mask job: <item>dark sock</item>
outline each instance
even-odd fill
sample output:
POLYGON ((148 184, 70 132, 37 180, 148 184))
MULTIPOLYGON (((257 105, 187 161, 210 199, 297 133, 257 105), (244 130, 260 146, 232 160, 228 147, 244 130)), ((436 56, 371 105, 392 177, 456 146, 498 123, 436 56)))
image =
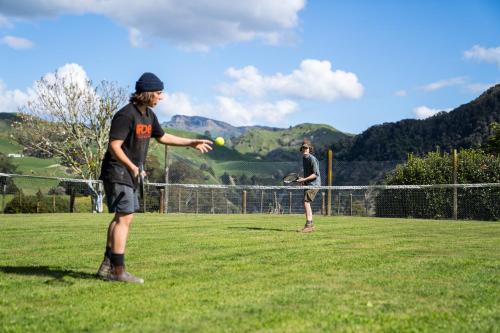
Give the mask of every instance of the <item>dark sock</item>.
POLYGON ((124 266, 124 254, 119 254, 111 253, 111 262, 113 266, 124 266))
POLYGON ((112 247, 106 246, 105 255, 104 253, 105 258, 107 258, 111 259, 111 255, 112 253, 111 248, 112 247))
POLYGON ((311 221, 306 221, 306 225, 312 225, 313 223, 312 219, 311 221))

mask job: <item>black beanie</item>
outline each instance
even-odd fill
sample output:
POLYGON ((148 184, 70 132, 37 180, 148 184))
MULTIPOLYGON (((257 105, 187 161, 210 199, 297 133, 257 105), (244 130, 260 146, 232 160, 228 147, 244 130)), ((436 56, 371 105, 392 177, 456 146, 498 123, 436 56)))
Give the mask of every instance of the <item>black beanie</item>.
POLYGON ((143 74, 142 75, 136 83, 135 88, 137 93, 146 92, 162 91, 164 89, 164 85, 163 83, 156 75, 152 73, 147 72, 143 74))

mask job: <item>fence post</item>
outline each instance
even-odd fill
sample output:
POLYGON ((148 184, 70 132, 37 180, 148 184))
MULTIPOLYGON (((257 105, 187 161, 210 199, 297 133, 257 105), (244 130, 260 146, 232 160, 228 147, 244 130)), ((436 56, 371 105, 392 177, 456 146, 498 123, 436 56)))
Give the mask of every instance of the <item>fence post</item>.
POLYGON ((242 214, 246 214, 246 210, 247 204, 246 199, 247 201, 247 194, 246 190, 243 190, 242 197, 242 214))
POLYGON ((214 191, 215 190, 211 189, 211 210, 212 214, 215 214, 215 210, 214 197, 214 191))
POLYGON ((289 214, 293 213, 292 212, 292 192, 289 192, 289 214))
MULTIPOLYGON (((458 169, 458 156, 456 148, 455 150, 454 148, 452 157, 453 159, 452 164, 453 162, 453 184, 457 184, 457 180, 458 176, 457 177, 458 169)), ((458 219, 458 191, 457 187, 453 187, 453 219, 456 220, 458 219)))
POLYGON ((264 195, 264 190, 262 190, 261 193, 260 209, 260 211, 261 215, 263 213, 263 209, 264 195))
POLYGON ((54 190, 54 193, 52 195, 52 212, 55 213, 56 211, 56 195, 54 190))
POLYGON ((196 212, 195 210, 196 214, 198 214, 199 210, 199 191, 200 190, 196 189, 196 212))
POLYGON ((165 183, 164 190, 165 191, 164 200, 165 213, 168 213, 168 202, 169 192, 168 187, 169 175, 168 156, 168 147, 169 146, 165 145, 164 160, 165 167, 164 174, 165 172, 164 179, 165 183))
POLYGON ((280 209, 277 197, 277 195, 276 191, 272 192, 274 193, 274 205, 275 209, 274 209, 276 214, 279 214, 280 213, 280 209))
POLYGON ((365 215, 368 216, 368 201, 367 194, 365 191, 364 196, 364 201, 365 211, 365 215))
POLYGON ((160 189, 160 193, 159 208, 159 212, 160 214, 164 213, 164 199, 165 191, 164 189, 160 189))
POLYGON ((181 192, 182 188, 179 188, 178 197, 178 213, 181 213, 181 192))
MULTIPOLYGON (((2 211, 0 212, 4 213, 5 207, 5 201, 7 185, 5 184, 3 185, 2 196, 2 211)), ((8 179, 9 178, 6 178, 6 182, 8 179)))
POLYGON ((352 216, 352 209, 353 199, 352 201, 353 197, 351 192, 350 194, 350 216, 352 216))
MULTIPOLYGON (((333 176, 332 172, 333 164, 333 152, 330 148, 328 151, 327 158, 327 184, 328 186, 332 186, 333 182, 333 176)), ((327 197, 327 215, 329 216, 331 215, 332 201, 332 190, 328 188, 327 197)))
POLYGON ((70 199, 69 208, 69 212, 72 213, 74 212, 75 199, 75 195, 74 191, 75 192, 73 188, 71 188, 70 193, 70 199))
POLYGON ((322 210, 321 208, 322 215, 326 215, 326 209, 325 194, 324 192, 321 192, 322 196, 322 210))
POLYGON ((337 209, 338 213, 336 214, 340 215, 341 198, 341 193, 339 192, 338 196, 338 200, 337 209))

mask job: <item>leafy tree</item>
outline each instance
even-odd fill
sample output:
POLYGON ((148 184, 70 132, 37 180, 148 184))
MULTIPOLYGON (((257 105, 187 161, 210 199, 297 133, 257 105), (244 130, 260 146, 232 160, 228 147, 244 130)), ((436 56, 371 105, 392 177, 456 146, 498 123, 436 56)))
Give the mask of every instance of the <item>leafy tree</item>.
POLYGON ((164 171, 162 168, 158 158, 154 155, 152 154, 148 154, 146 161, 145 167, 149 182, 160 183, 164 183, 165 181, 164 171))
POLYGON ((12 158, 11 158, 0 152, 0 173, 16 173, 16 171, 17 167, 12 163, 12 158))
POLYGON ((491 124, 490 123, 490 127, 493 132, 492 136, 489 137, 488 142, 486 148, 486 150, 494 154, 499 155, 500 155, 500 123, 495 122, 491 124))
POLYGON ((193 168, 190 164, 184 161, 180 160, 176 160, 171 163, 169 170, 169 178, 171 183, 204 183, 204 176, 202 172, 193 168))
POLYGON ((68 74, 58 71, 37 81, 33 93, 33 97, 21 111, 19 115, 20 120, 13 123, 15 140, 26 148, 27 153, 40 157, 59 157, 62 164, 71 169, 73 173, 83 178, 98 179, 102 158, 107 148, 111 119, 118 108, 126 102, 127 97, 124 89, 118 87, 116 83, 104 81, 94 87, 91 81, 78 79, 78 72, 74 70, 68 74))

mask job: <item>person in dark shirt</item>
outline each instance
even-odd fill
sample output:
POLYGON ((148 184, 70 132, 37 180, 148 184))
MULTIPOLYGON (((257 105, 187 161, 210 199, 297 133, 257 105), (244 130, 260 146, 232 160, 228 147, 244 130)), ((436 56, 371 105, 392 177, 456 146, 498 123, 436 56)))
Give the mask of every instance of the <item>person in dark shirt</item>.
POLYGON ((143 166, 146 159, 150 138, 155 138, 158 142, 166 145, 183 146, 189 146, 203 153, 210 151, 212 142, 208 140, 181 138, 164 132, 155 114, 152 110, 162 98, 162 94, 164 87, 163 83, 154 73, 144 73, 135 84, 135 92, 131 96, 128 104, 118 111, 113 117, 109 137, 108 149, 103 159, 100 178, 103 182, 109 211, 115 214, 108 228, 106 249, 103 261, 98 270, 97 275, 105 280, 138 283, 144 283, 143 279, 134 276, 125 270, 125 249, 130 225, 133 219, 133 213, 139 209, 139 203, 136 186, 140 171, 144 176, 143 166))
MULTIPOLYGON (((313 147, 309 143, 305 142, 301 146, 300 150, 303 155, 303 175, 305 176, 300 178, 296 181, 305 186, 321 186, 321 179, 319 169, 319 163, 315 156, 312 155, 312 151, 313 147)), ((300 230, 297 231, 301 232, 306 233, 314 231, 313 216, 311 204, 319 190, 317 189, 306 189, 304 192, 304 208, 305 212, 306 222, 305 226, 300 230)))

